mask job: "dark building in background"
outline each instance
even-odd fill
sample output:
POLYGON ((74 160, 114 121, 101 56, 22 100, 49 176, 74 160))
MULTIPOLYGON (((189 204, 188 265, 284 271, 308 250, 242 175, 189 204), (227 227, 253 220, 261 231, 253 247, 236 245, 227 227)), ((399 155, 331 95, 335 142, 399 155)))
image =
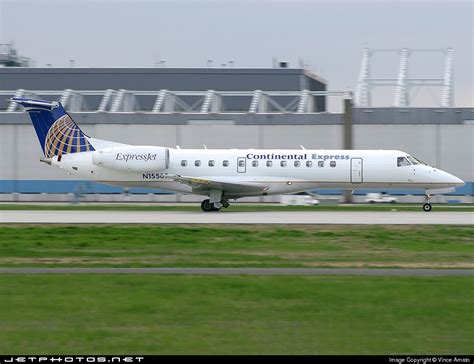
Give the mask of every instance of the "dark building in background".
MULTIPOLYGON (((301 90, 320 91, 326 91, 326 81, 305 69, 275 68, 265 69, 243 68, 77 68, 0 68, 0 89, 5 90, 62 90, 66 89, 79 90, 93 90, 118 89, 149 91, 156 91, 164 89, 172 91, 201 91, 205 90, 226 91, 297 91, 301 90)), ((248 109, 247 99, 240 104, 234 97, 231 104, 224 105, 229 110, 243 110, 248 109)), ((315 101, 315 111, 320 112, 326 111, 326 101, 325 96, 316 96, 315 101)), ((151 109, 154 100, 141 99, 143 110, 151 109)), ((95 109, 100 100, 91 98, 87 101, 91 109, 95 109)), ((8 103, 1 99, 0 109, 5 109, 8 103)))

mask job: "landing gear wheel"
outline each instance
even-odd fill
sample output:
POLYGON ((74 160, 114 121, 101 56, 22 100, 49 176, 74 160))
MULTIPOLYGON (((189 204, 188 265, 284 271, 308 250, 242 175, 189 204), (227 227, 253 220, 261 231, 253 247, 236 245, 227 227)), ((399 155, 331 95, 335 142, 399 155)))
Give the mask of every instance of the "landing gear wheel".
POLYGON ((219 208, 214 207, 214 204, 209 202, 211 201, 208 199, 205 200, 203 200, 201 204, 201 209, 205 212, 218 211, 220 210, 220 206, 219 208))
POLYGON ((207 200, 203 200, 201 204, 201 208, 204 212, 208 212, 213 211, 214 206, 211 204, 209 199, 205 199, 207 200))
POLYGON ((429 203, 425 203, 423 206, 423 210, 426 212, 430 212, 432 209, 432 205, 429 203))

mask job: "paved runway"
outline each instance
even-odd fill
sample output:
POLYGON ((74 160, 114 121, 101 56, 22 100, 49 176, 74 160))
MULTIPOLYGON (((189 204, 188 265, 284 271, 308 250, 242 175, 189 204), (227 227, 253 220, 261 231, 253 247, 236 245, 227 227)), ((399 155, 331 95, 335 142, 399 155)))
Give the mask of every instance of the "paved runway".
POLYGON ((131 224, 469 224, 474 224, 474 212, 438 212, 434 211, 427 213, 422 211, 416 212, 393 212, 307 211, 239 212, 233 212, 229 211, 212 213, 192 212, 140 211, 16 211, 0 211, 0 223, 20 223, 63 224, 80 223, 131 224))
POLYGON ((347 268, 343 269, 335 268, 0 268, 0 274, 154 274, 177 275, 287 275, 310 276, 407 276, 474 276, 474 269, 369 269, 357 268, 353 269, 347 268))

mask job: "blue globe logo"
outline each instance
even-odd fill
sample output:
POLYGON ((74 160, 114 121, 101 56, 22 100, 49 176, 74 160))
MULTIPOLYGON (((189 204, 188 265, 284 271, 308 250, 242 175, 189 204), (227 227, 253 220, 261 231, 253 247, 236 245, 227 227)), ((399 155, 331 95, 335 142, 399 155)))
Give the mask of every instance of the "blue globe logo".
POLYGON ((72 120, 68 115, 64 115, 53 123, 46 136, 44 149, 46 157, 50 158, 56 155, 89 151, 94 150, 85 136, 77 125, 72 120))

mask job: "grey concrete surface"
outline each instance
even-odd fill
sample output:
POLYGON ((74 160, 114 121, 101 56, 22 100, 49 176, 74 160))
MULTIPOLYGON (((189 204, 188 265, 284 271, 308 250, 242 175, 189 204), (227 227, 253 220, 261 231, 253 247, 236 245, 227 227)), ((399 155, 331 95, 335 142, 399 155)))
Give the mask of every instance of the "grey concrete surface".
POLYGON ((0 268, 0 274, 165 274, 188 275, 288 275, 323 276, 327 275, 348 276, 474 276, 474 269, 368 269, 358 268, 352 269, 326 268, 0 268))
POLYGON ((0 211, 0 223, 72 224, 77 223, 90 224, 94 223, 107 224, 411 224, 457 224, 470 225, 474 224, 474 212, 423 212, 420 207, 420 212, 360 212, 342 211, 338 212, 324 211, 304 211, 292 212, 284 211, 262 212, 234 212, 230 210, 223 212, 208 213, 200 212, 176 212, 156 211, 152 212, 136 211, 8 211, 0 211))

